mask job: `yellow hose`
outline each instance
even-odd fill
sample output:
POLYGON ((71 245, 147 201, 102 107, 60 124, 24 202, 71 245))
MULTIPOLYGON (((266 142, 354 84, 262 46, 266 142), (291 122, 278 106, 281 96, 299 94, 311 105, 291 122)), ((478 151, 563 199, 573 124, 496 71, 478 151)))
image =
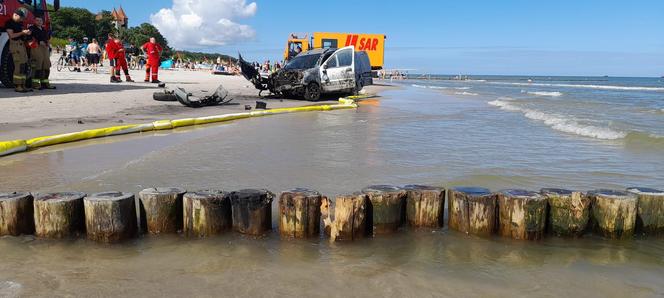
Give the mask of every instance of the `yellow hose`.
MULTIPOLYGON (((339 104, 306 106, 287 108, 279 108, 267 110, 237 113, 209 116, 194 118, 188 118, 172 120, 160 120, 149 123, 117 126, 93 129, 70 133, 39 137, 26 140, 22 140, 4 141, 0 142, 0 156, 27 151, 36 148, 96 138, 134 133, 157 130, 164 130, 195 125, 223 122, 246 118, 298 112, 319 111, 327 111, 331 110, 357 108, 357 105, 353 99, 345 98, 339 98, 339 104)), ((353 97, 358 100, 361 97, 353 97)))

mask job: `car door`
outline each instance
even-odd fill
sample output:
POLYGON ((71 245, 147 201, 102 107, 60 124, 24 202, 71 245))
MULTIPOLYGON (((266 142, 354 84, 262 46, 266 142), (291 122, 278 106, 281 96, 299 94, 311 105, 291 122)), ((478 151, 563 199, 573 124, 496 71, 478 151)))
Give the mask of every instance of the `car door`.
POLYGON ((345 47, 338 50, 323 63, 320 71, 321 73, 321 86, 323 90, 327 92, 340 91, 347 89, 351 89, 355 87, 354 60, 354 49, 353 45, 348 47, 345 47))

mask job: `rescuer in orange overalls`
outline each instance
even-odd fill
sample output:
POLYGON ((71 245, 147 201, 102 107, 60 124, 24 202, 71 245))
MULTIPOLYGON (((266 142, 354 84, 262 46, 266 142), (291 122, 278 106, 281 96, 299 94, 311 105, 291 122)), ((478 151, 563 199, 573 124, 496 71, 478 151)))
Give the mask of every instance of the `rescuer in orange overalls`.
POLYGON ((117 61, 116 54, 117 56, 118 47, 114 37, 113 34, 109 33, 107 42, 105 46, 107 57, 109 61, 110 73, 110 83, 120 83, 121 81, 119 77, 116 77, 117 61))
POLYGON ((131 78, 129 74, 128 68, 128 64, 126 58, 126 52, 122 41, 119 37, 115 37, 114 42, 116 45, 117 51, 115 52, 115 56, 117 63, 115 67, 115 71, 117 80, 121 81, 121 70, 125 73, 126 82, 135 82, 131 78))
POLYGON ((156 83, 161 83, 158 79, 158 70, 160 63, 160 55, 163 50, 161 46, 156 43, 156 39, 151 36, 150 40, 141 47, 147 56, 146 73, 145 82, 149 82, 156 83))

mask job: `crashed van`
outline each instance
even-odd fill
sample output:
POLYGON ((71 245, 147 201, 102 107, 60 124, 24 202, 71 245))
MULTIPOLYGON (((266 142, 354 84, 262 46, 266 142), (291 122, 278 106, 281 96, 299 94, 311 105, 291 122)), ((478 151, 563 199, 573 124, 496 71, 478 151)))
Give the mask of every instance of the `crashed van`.
POLYGON ((322 95, 333 93, 358 93, 364 86, 372 84, 371 67, 368 56, 365 52, 355 50, 353 46, 336 49, 315 49, 300 54, 293 58, 281 69, 266 77, 262 77, 255 68, 240 57, 240 66, 243 74, 259 91, 268 90, 272 93, 286 97, 299 97, 311 101, 319 100, 322 95))

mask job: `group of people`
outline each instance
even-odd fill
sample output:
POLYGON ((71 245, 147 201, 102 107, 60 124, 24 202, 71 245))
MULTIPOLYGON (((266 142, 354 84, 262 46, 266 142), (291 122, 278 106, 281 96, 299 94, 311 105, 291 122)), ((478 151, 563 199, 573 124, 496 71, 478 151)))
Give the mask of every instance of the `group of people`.
MULTIPOLYGON (((121 77, 121 72, 124 72, 126 82, 135 82, 131 78, 128 69, 127 56, 124 44, 118 36, 113 34, 109 34, 105 49, 106 55, 109 60, 110 70, 110 83, 118 83, 122 82, 121 77)), ((160 64, 160 58, 163 48, 157 43, 155 37, 150 37, 149 41, 140 47, 147 54, 147 62, 145 66, 146 73, 144 82, 161 83, 161 82, 158 78, 158 72, 160 64)))
POLYGON ((50 69, 51 65, 50 60, 50 34, 43 26, 44 20, 42 15, 36 15, 34 23, 24 29, 23 22, 27 15, 27 10, 24 8, 19 8, 13 14, 11 19, 6 23, 6 28, 9 38, 10 50, 14 64, 13 81, 16 92, 23 93, 33 91, 33 88, 38 90, 47 89, 56 89, 49 83, 50 69), (29 87, 28 82, 29 78, 32 87, 29 87))

